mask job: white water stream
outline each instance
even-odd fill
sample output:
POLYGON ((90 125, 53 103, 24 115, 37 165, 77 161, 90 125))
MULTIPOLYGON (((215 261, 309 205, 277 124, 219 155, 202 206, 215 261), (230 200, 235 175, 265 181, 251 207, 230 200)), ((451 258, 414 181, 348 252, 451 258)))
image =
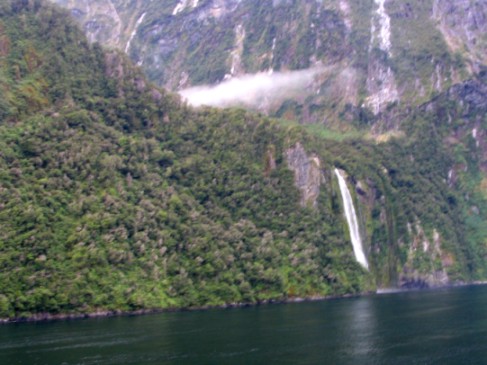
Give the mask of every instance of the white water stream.
POLYGON ((363 247, 360 235, 358 222, 352 198, 347 186, 346 182, 339 170, 335 168, 335 173, 338 179, 340 189, 344 207, 346 219, 348 224, 350 233, 350 237, 352 242, 354 254, 356 259, 364 268, 368 270, 369 266, 363 250, 363 247))
POLYGON ((134 28, 133 32, 132 32, 128 41, 125 48, 125 52, 127 55, 130 48, 131 44, 131 43, 137 32, 137 30, 140 25, 144 19, 146 13, 143 13, 139 19, 137 21, 134 28))
MULTIPOLYGON (((379 28, 378 30, 379 44, 379 48, 384 51, 388 52, 390 57, 391 39, 390 22, 390 18, 385 9, 385 0, 375 0, 375 4, 378 5, 377 13, 377 20, 379 28)), ((372 26, 372 41, 376 35, 375 34, 375 26, 373 21, 372 26)))

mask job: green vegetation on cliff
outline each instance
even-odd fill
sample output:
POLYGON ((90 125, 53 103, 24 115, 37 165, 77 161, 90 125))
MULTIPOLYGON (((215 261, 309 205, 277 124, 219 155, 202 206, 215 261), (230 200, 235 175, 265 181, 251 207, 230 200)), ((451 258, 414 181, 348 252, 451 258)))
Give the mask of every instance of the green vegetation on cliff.
POLYGON ((190 109, 177 98, 147 83, 142 73, 118 53, 106 53, 97 45, 90 45, 65 13, 38 0, 11 0, 0 5, 0 317, 28 316, 35 312, 65 313, 217 305, 304 296, 349 294, 373 289, 375 285, 397 285, 405 267, 422 275, 445 270, 452 281, 474 278, 484 264, 471 259, 475 253, 463 237, 463 203, 444 181, 451 161, 441 145, 397 139, 380 145, 358 138, 335 140, 314 136, 302 127, 281 123, 240 110, 190 109), (372 271, 367 274, 354 259, 333 170, 334 166, 347 170, 358 208, 372 271), (321 160, 321 184, 316 206, 300 204, 300 193, 287 160, 287 152, 299 142, 321 160), (429 241, 433 242, 434 229, 441 235, 441 252, 412 254, 414 235, 407 227, 420 221, 429 241))
POLYGON ((344 239, 328 243, 327 236, 339 237, 333 226, 342 226, 340 215, 323 223, 321 213, 298 207, 298 192, 293 183, 293 176, 282 157, 287 132, 276 124, 240 111, 218 112, 214 110, 195 112, 180 104, 178 99, 146 85, 142 75, 117 54, 104 55, 98 46, 90 47, 79 30, 59 11, 38 1, 31 2, 13 1, 11 6, 2 7, 2 38, 6 45, 1 60, 2 70, 3 114, 0 134, 1 204, 0 217, 0 299, 2 316, 18 316, 40 311, 61 312, 214 305, 240 301, 251 302, 274 298, 358 292, 363 289, 363 277, 344 239), (277 169, 266 170, 265 155, 268 148, 275 150, 277 169), (332 256, 326 245, 336 249, 332 256))

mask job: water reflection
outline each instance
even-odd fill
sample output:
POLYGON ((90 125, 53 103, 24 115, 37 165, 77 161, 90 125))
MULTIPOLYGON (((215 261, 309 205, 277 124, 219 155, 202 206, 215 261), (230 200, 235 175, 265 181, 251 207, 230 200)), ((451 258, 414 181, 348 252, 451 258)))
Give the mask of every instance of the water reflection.
POLYGON ((349 349, 352 360, 356 360, 358 364, 364 357, 373 352, 374 352, 377 347, 376 341, 377 321, 374 304, 371 298, 363 298, 360 300, 356 300, 352 302, 350 310, 350 321, 346 327, 350 329, 348 335, 350 347, 349 349))

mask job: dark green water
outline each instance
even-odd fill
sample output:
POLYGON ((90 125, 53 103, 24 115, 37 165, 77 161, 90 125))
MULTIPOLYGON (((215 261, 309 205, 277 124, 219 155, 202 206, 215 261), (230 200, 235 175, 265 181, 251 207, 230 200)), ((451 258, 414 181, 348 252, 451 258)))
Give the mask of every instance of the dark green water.
POLYGON ((50 364, 239 364, 487 364, 487 285, 426 292, 391 294, 368 297, 282 305, 272 305, 250 308, 157 314, 148 316, 112 318, 29 324, 12 324, 0 326, 0 365, 18 364, 35 365, 50 364))

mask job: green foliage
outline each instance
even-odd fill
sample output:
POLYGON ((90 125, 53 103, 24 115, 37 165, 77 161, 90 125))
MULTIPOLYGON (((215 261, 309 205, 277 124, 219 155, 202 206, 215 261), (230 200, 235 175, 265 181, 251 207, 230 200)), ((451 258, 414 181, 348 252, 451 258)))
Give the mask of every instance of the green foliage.
MULTIPOLYGON (((379 146, 354 134, 343 136, 315 126, 304 127, 272 120, 240 110, 190 109, 174 96, 151 86, 121 53, 104 53, 97 44, 92 47, 64 14, 40 1, 11 0, 1 6, 1 36, 10 39, 8 53, 0 55, 0 89, 4 95, 0 108, 0 317, 26 316, 38 312, 63 313, 218 305, 235 302, 254 302, 302 296, 335 295, 363 292, 378 284, 395 284, 398 270, 407 262, 407 248, 397 243, 410 241, 407 224, 419 219, 429 233, 436 228, 444 239, 445 249, 457 259, 455 275, 464 280, 482 264, 472 259, 481 249, 473 234, 474 245, 462 245, 462 219, 464 212, 460 197, 450 191, 443 178, 452 161, 434 135, 426 141, 393 140, 379 146), (299 142, 320 158, 324 178, 316 208, 299 206, 300 195, 286 160, 288 148, 299 142), (333 170, 335 166, 347 171, 361 219, 372 269, 369 275, 354 261, 333 170)), ((419 258, 414 265, 425 272, 430 272, 429 257, 419 258)), ((467 229, 481 233, 482 220, 470 218, 467 229)))
POLYGON ((89 46, 79 31, 58 11, 40 2, 11 1, 12 9, 1 17, 12 46, 1 67, 7 85, 16 85, 4 111, 11 109, 0 127, 0 201, 0 295, 0 316, 25 316, 37 312, 88 312, 101 309, 126 310, 224 304, 231 302, 252 302, 298 296, 341 294, 363 290, 362 274, 340 232, 332 229, 340 215, 324 222, 322 212, 298 208, 299 195, 284 158, 288 132, 278 124, 239 110, 220 112, 210 109, 195 112, 181 105, 177 98, 147 87, 139 71, 131 67, 121 55, 104 55, 98 46, 89 46), (269 172, 265 154, 270 150, 275 154, 276 168, 269 172))
POLYGON ((467 74, 465 64, 461 56, 452 53, 437 25, 431 18, 431 2, 418 1, 410 2, 406 4, 400 1, 391 1, 388 5, 387 10, 391 18, 392 37, 391 42, 394 47, 394 56, 391 65, 399 85, 409 88, 403 96, 403 100, 415 100, 416 105, 430 99, 436 94, 452 85, 454 77, 450 70, 455 70, 463 79, 467 74), (411 87, 411 80, 417 80, 415 86, 411 87), (421 87, 422 91, 418 92, 421 87))

